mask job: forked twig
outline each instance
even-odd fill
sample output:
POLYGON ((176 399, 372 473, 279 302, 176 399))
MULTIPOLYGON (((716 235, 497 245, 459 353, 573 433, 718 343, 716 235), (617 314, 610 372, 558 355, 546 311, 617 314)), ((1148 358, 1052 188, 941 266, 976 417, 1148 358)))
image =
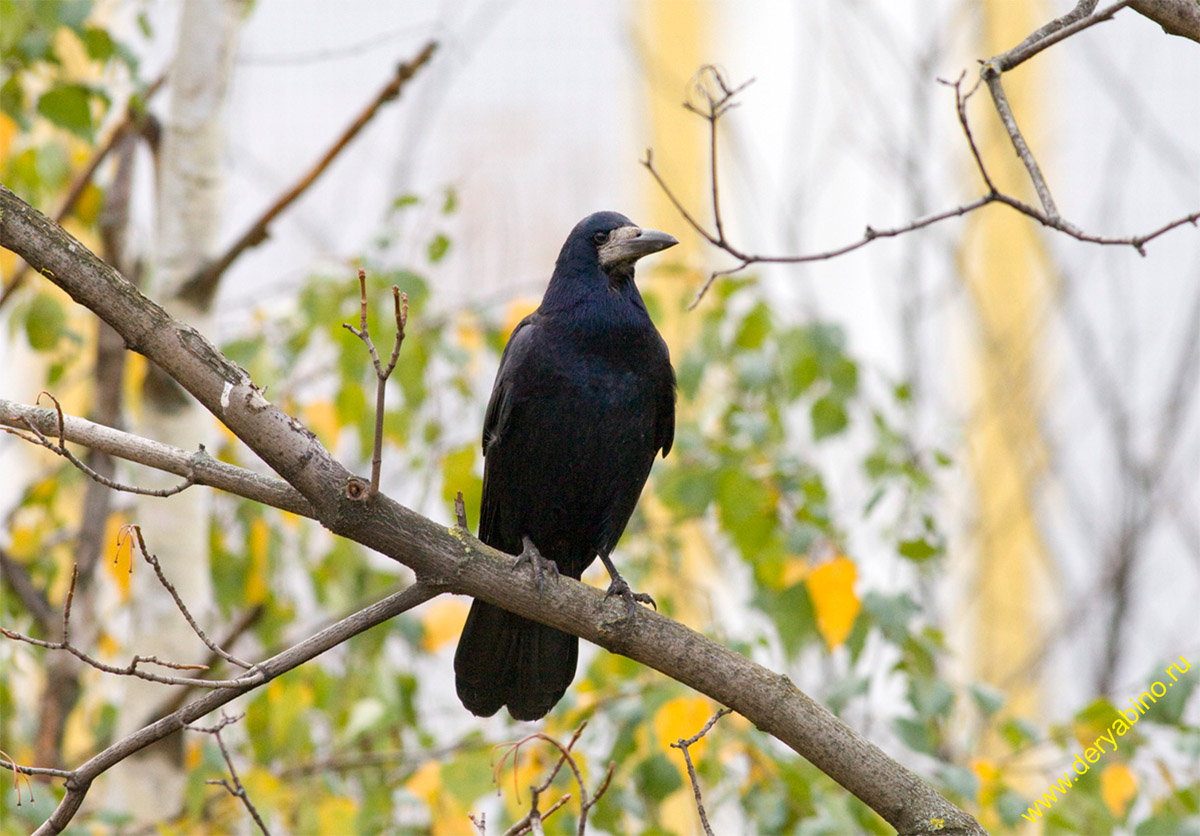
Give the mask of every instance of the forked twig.
MULTIPOLYGON (((697 79, 710 79, 715 89, 697 81, 694 85, 703 100, 701 106, 685 102, 684 108, 708 121, 710 150, 710 190, 714 217, 711 229, 696 218, 679 199, 655 166, 650 148, 641 163, 689 227, 715 247, 736 259, 736 265, 711 272, 687 309, 695 309, 718 278, 734 274, 756 264, 796 264, 833 259, 863 247, 879 239, 900 236, 957 217, 961 217, 994 203, 1002 204, 1050 228, 1083 242, 1109 246, 1129 246, 1145 256, 1145 244, 1179 227, 1200 222, 1200 211, 1178 218, 1144 234, 1124 237, 1103 236, 1085 232, 1061 217, 1031 153, 1021 137, 1010 108, 1006 125, 1033 179, 1043 209, 1036 208, 997 189, 972 138, 965 107, 979 85, 964 94, 960 88, 965 72, 956 82, 938 81, 955 89, 957 114, 977 166, 988 192, 975 200, 890 228, 865 227, 861 238, 841 246, 810 254, 784 255, 753 253, 732 242, 725 234, 721 208, 718 170, 717 123, 737 104, 734 98, 747 85, 730 86, 718 68, 707 65, 698 72, 697 79)), ((1021 46, 984 64, 980 83, 987 82, 1003 118, 1007 102, 997 77, 1001 67, 1015 66, 1043 49, 1028 39, 1021 46)), ((1109 18, 1129 1, 1123 0, 1087 18, 1053 28, 1048 25, 1045 37, 1051 44, 1109 18)))
POLYGON ((267 836, 270 832, 241 782, 228 750, 221 735, 222 729, 244 718, 245 713, 232 717, 225 715, 223 710, 220 721, 212 727, 201 727, 190 725, 183 726, 189 730, 210 735, 215 738, 230 774, 230 778, 212 779, 207 780, 206 784, 222 786, 232 795, 240 800, 252 817, 261 832, 267 836))
POLYGON ((723 707, 709 719, 699 732, 686 740, 681 739, 669 745, 673 748, 678 748, 683 754, 687 770, 693 791, 696 805, 703 829, 708 836, 713 836, 713 832, 707 818, 706 810, 703 804, 700 787, 692 759, 688 748, 703 738, 722 717, 733 712, 731 708, 723 707))
POLYGON ((372 475, 367 499, 378 493, 381 471, 384 412, 386 393, 386 383, 396 365, 404 338, 408 315, 408 299, 406 293, 401 293, 397 285, 392 285, 396 334, 393 350, 386 368, 382 364, 373 341, 369 334, 367 323, 367 312, 368 308, 365 271, 361 269, 357 272, 360 288, 360 327, 356 328, 348 323, 342 323, 344 327, 364 342, 368 349, 377 375, 377 381, 372 475))
MULTIPOLYGON (((572 750, 587 725, 586 720, 575 731, 571 739, 565 746, 557 740, 543 733, 534 733, 507 746, 503 755, 495 767, 494 779, 499 783, 498 776, 509 756, 513 755, 513 771, 514 785, 517 779, 517 761, 520 749, 524 744, 534 740, 543 740, 559 750, 560 757, 541 784, 530 787, 532 797, 529 812, 505 832, 504 836, 518 836, 526 832, 541 833, 543 821, 570 799, 569 793, 558 799, 544 814, 538 810, 539 797, 547 791, 564 764, 568 765, 574 776, 580 799, 580 814, 577 826, 577 836, 583 836, 589 811, 606 791, 610 784, 615 767, 614 761, 609 763, 604 779, 590 798, 582 774, 572 754, 572 750)), ((516 794, 519 801, 519 787, 516 794)))
MULTIPOLYGON (((170 488, 160 489, 151 489, 122 484, 108 478, 97 472, 73 454, 65 446, 64 431, 64 416, 58 400, 48 392, 42 391, 34 403, 40 404, 41 396, 46 395, 54 404, 57 415, 58 440, 57 444, 50 441, 34 423, 27 418, 20 419, 20 423, 36 436, 32 437, 8 427, 0 426, 0 430, 28 442, 42 446, 67 460, 91 479, 114 490, 141 495, 165 498, 182 492, 196 483, 194 472, 188 474, 182 483, 170 488)), ((207 455, 202 446, 194 457, 207 455)))

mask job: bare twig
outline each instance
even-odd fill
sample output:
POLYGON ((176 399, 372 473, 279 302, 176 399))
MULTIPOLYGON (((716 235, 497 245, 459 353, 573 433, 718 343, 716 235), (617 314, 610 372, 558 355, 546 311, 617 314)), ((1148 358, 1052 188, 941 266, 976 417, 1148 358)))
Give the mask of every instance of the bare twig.
POLYGON ((1072 11, 1038 29, 1014 48, 985 62, 985 66, 992 65, 995 72, 1002 73, 1014 68, 1043 50, 1075 34, 1096 24, 1111 19, 1115 13, 1129 4, 1132 0, 1120 0, 1092 15, 1099 0, 1081 0, 1072 11))
POLYGON ((368 497, 376 495, 379 487, 382 457, 384 412, 386 396, 386 382, 395 368, 404 338, 408 314, 407 294, 401 293, 397 285, 392 286, 396 332, 393 350, 387 366, 383 367, 367 326, 367 314, 368 308, 365 271, 361 269, 357 272, 360 288, 360 327, 356 328, 348 323, 342 323, 344 327, 365 343, 370 354, 377 376, 374 442, 372 457, 372 474, 368 497))
MULTIPOLYGON (((1091 0, 1081 0, 1072 12, 1042 27, 1022 41, 1017 47, 983 62, 979 77, 986 83, 996 109, 1017 154, 1027 171, 1046 216, 1052 221, 1062 224, 1063 231, 1076 229, 1061 218, 1041 169, 1019 128, 1003 88, 1001 77, 1003 73, 1014 68, 1046 48, 1100 22, 1108 20, 1131 0, 1121 0, 1092 15, 1096 3, 1091 0)), ((965 114, 960 113, 960 120, 965 123, 965 114)))
POLYGON ((432 57, 438 46, 436 42, 430 40, 413 59, 398 65, 393 77, 378 93, 313 166, 293 186, 280 196, 224 253, 187 282, 179 294, 185 298, 203 299, 211 295, 222 275, 244 251, 258 245, 268 237, 270 224, 306 191, 373 118, 385 104, 398 98, 404 86, 432 57))
MULTIPOLYGON (((216 646, 196 623, 175 589, 166 579, 157 560, 146 548, 139 526, 131 526, 144 557, 154 569, 159 580, 172 596, 176 605, 198 637, 213 651, 228 661, 250 670, 244 677, 231 680, 212 680, 167 676, 143 670, 140 665, 156 665, 174 670, 187 671, 209 670, 207 665, 185 664, 160 659, 155 656, 135 655, 130 663, 122 668, 101 662, 71 643, 70 628, 71 610, 79 575, 79 566, 75 564, 63 609, 61 640, 56 642, 38 639, 1 627, 0 633, 7 638, 51 650, 65 650, 88 665, 109 674, 135 677, 162 684, 191 686, 205 688, 240 688, 248 683, 262 681, 262 674, 249 664, 236 659, 216 646)), ((119 554, 125 534, 116 546, 119 554)))
POLYGON ((469 528, 463 495, 461 491, 457 491, 454 503, 454 507, 456 526, 463 531, 469 532, 469 528))
MULTIPOLYGON (((39 444, 65 458, 73 465, 93 480, 115 490, 141 495, 160 497, 167 497, 180 493, 196 483, 193 473, 189 473, 181 483, 171 488, 153 490, 119 483, 104 476, 91 468, 66 448, 64 438, 64 418, 59 401, 47 392, 41 392, 37 399, 38 404, 42 395, 46 395, 53 401, 57 415, 58 444, 51 442, 34 423, 28 420, 22 420, 23 425, 34 434, 35 438, 31 438, 11 428, 0 426, 0 430, 29 442, 39 444)), ((202 447, 194 456, 200 457, 206 455, 202 447)))
POLYGON ((218 723, 210 727, 184 726, 189 730, 211 735, 216 741, 229 771, 230 779, 209 780, 205 783, 222 786, 232 795, 241 801, 254 820, 260 831, 266 836, 270 833, 241 782, 228 750, 221 735, 221 731, 227 726, 244 718, 245 714, 230 717, 222 712, 221 718, 218 723))
MULTIPOLYGON (((63 416, 60 425, 56 411, 32 407, 0 399, 0 424, 9 427, 36 427, 42 434, 58 432, 64 439, 113 456, 181 476, 193 475, 195 484, 217 488, 233 494, 310 518, 316 516, 313 507, 299 492, 278 477, 266 476, 222 462, 210 456, 203 456, 69 415, 63 416)), ((40 440, 17 433, 20 437, 32 443, 41 444, 40 440)))
POLYGON ((589 811, 609 787, 616 763, 609 763, 604 780, 590 798, 581 772, 572 754, 572 750, 587 725, 586 720, 575 731, 571 739, 565 746, 556 739, 542 733, 535 733, 508 745, 495 768, 497 777, 509 755, 513 755, 513 774, 515 783, 517 776, 517 762, 521 745, 534 740, 542 740, 559 750, 560 756, 542 783, 529 788, 532 796, 529 813, 507 830, 504 836, 515 836, 527 832, 541 833, 541 823, 570 799, 570 794, 564 795, 542 814, 538 809, 539 797, 547 791, 565 763, 574 775, 579 794, 581 811, 577 826, 577 836, 583 836, 589 811))
MULTIPOLYGON (((652 150, 648 149, 641 163, 689 227, 713 246, 732 256, 738 262, 734 266, 712 272, 689 306, 689 310, 696 307, 717 279, 736 273, 754 264, 796 264, 833 259, 861 248, 881 238, 897 237, 956 217, 960 217, 994 203, 1002 204, 1046 226, 1083 242, 1109 246, 1130 246, 1143 256, 1147 243, 1179 227, 1200 222, 1200 211, 1178 218, 1144 234, 1124 237, 1103 236, 1082 231, 1061 217, 1026 145, 1026 159, 1032 163, 1031 171, 1044 207, 1040 210, 998 190, 988 172, 971 135, 964 105, 978 86, 964 95, 961 91, 962 75, 957 82, 940 82, 956 89, 956 109, 976 163, 988 189, 985 195, 967 203, 923 217, 900 226, 884 229, 867 226, 859 240, 817 253, 793 255, 780 255, 753 253, 731 242, 725 234, 723 221, 720 216, 719 181, 717 171, 716 124, 736 103, 729 100, 746 86, 730 87, 716 68, 707 65, 701 72, 712 76, 721 94, 707 93, 705 110, 686 102, 684 108, 706 119, 710 126, 711 182, 714 229, 707 228, 685 207, 654 165, 652 150)), ((1105 9, 1085 21, 1088 26, 1107 18, 1125 3, 1120 3, 1105 9)), ((1055 38, 1059 39, 1087 27, 1077 23, 1058 29, 1055 38)), ((1013 119, 1010 134, 1019 137, 1013 119)))
POLYGON ((697 808, 702 826, 707 836, 713 836, 713 832, 708 821, 695 768, 689 752, 689 747, 695 744, 707 734, 719 719, 733 711, 729 708, 722 708, 711 717, 697 734, 685 740, 681 738, 676 742, 669 744, 673 748, 678 748, 683 754, 687 770, 692 787, 697 808))
POLYGON ((114 765, 144 748, 180 730, 187 724, 199 719, 243 694, 299 666, 354 636, 436 596, 441 589, 419 582, 338 622, 306 640, 259 664, 262 678, 254 680, 246 676, 239 687, 212 691, 169 715, 116 742, 74 770, 68 771, 13 765, 0 761, 0 767, 9 768, 26 775, 49 775, 66 779, 66 793, 56 809, 36 832, 34 836, 48 836, 62 832, 77 812, 94 780, 114 765))
POLYGON ((118 542, 118 552, 122 542, 129 533, 134 537, 145 561, 153 568, 160 583, 170 594, 176 605, 197 637, 215 654, 226 661, 245 670, 251 670, 253 665, 229 654, 213 642, 199 626, 180 597, 175 587, 166 578, 157 557, 147 549, 140 525, 132 524, 124 527, 118 542))

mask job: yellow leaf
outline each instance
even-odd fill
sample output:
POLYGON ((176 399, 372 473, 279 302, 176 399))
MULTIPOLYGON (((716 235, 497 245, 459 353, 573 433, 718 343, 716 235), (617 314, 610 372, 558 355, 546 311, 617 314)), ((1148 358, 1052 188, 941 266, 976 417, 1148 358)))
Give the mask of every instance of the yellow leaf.
POLYGON ((106 631, 101 631, 96 638, 96 646, 99 658, 103 660, 106 659, 110 660, 115 659, 122 650, 122 646, 111 634, 106 631))
POLYGON ((803 580, 810 574, 811 568, 809 564, 803 557, 795 556, 789 556, 785 561, 779 585, 783 588, 788 588, 803 580))
POLYGON ((310 403, 306 406, 303 413, 303 421, 314 434, 327 446, 332 445, 337 439, 340 429, 340 424, 336 408, 332 401, 322 400, 310 403))
MULTIPOLYGON (((660 751, 670 751, 669 745, 681 739, 688 739, 697 734, 715 711, 710 701, 701 696, 685 696, 673 699, 663 704, 655 714, 653 724, 660 751)), ((707 740, 703 738, 688 749, 694 761, 700 756, 707 740)), ((679 758, 681 768, 683 765, 682 758, 679 758)))
POLYGON ((467 617, 467 605, 462 600, 444 597, 429 605, 424 614, 422 645, 427 652, 435 652, 446 643, 459 635, 467 617))
POLYGON ((339 796, 327 797, 319 803, 317 810, 317 817, 319 832, 325 834, 345 833, 350 831, 350 824, 358 814, 358 804, 351 798, 339 796))
POLYGON ((198 767, 201 763, 203 751, 203 741, 199 735, 194 735, 188 738, 184 738, 188 741, 185 749, 184 762, 184 767, 186 771, 191 771, 198 767))
POLYGON ((849 634, 861 607, 860 601, 855 594, 856 567, 853 561, 842 554, 815 569, 806 578, 815 611, 818 629, 830 650, 841 645, 849 634))
POLYGON ((482 345, 483 339, 480 325, 476 317, 471 312, 465 312, 456 324, 456 339, 459 345, 471 352, 477 351, 482 345))
POLYGON ((1112 763, 1105 767, 1101 774, 1101 797, 1113 815, 1119 817, 1123 816, 1137 791, 1137 781, 1129 767, 1122 763, 1112 763))
POLYGON ((433 801, 440 792, 442 787, 441 772, 441 764, 435 760, 429 760, 416 770, 406 783, 407 789, 414 795, 431 805, 433 801))
POLYGON ((531 297, 521 297, 510 302, 506 311, 504 326, 505 331, 509 333, 518 325, 523 318, 533 312, 539 306, 539 301, 531 297))
POLYGON ((11 529, 10 551, 16 560, 23 563, 28 562, 39 550, 39 539, 37 529, 32 525, 21 524, 23 525, 14 525, 11 529))
POLYGON ((266 599, 268 585, 270 529, 265 519, 260 516, 252 521, 248 540, 250 560, 250 572, 246 583, 245 596, 247 604, 252 605, 260 603, 266 599))

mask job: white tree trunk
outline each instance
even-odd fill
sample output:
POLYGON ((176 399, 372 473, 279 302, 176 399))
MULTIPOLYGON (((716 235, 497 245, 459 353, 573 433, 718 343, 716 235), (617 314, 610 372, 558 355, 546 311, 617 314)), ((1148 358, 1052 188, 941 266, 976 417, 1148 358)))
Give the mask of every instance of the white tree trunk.
MULTIPOLYGON (((157 208, 156 263, 148 291, 174 314, 213 338, 211 305, 185 302, 176 297, 183 284, 215 253, 220 229, 227 97, 240 26, 248 5, 244 0, 187 0, 181 11, 177 54, 169 72, 171 99, 161 144, 157 208)), ((157 554, 166 573, 201 626, 212 627, 214 610, 209 553, 209 491, 195 488, 169 498, 140 497, 133 521, 142 525, 148 547, 157 554)), ((192 664, 203 660, 206 651, 145 564, 135 566, 133 588, 127 609, 131 618, 127 652, 192 664)), ((139 823, 159 820, 179 810, 185 778, 181 757, 183 740, 177 735, 116 771, 111 792, 115 804, 139 823)), ((215 425, 208 412, 153 370, 144 389, 140 434, 192 451, 212 443, 215 425)), ((140 728, 168 695, 164 686, 128 679, 122 699, 118 735, 140 728)), ((157 488, 179 481, 161 476, 157 488)))

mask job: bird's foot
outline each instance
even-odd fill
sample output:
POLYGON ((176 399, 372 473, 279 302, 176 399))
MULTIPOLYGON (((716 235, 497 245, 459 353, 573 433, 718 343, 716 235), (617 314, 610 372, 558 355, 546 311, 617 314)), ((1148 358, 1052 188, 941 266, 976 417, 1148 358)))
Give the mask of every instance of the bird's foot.
POLYGON ((543 557, 528 536, 522 537, 523 549, 513 566, 513 571, 524 565, 529 564, 533 569, 537 582, 539 593, 544 590, 545 576, 549 574, 556 578, 560 575, 556 564, 553 560, 543 557))
POLYGON ((635 602, 652 605, 657 612, 657 605, 653 598, 647 593, 635 593, 621 575, 615 574, 605 595, 606 601, 609 597, 617 596, 626 601, 628 612, 631 616, 635 608, 635 602))

